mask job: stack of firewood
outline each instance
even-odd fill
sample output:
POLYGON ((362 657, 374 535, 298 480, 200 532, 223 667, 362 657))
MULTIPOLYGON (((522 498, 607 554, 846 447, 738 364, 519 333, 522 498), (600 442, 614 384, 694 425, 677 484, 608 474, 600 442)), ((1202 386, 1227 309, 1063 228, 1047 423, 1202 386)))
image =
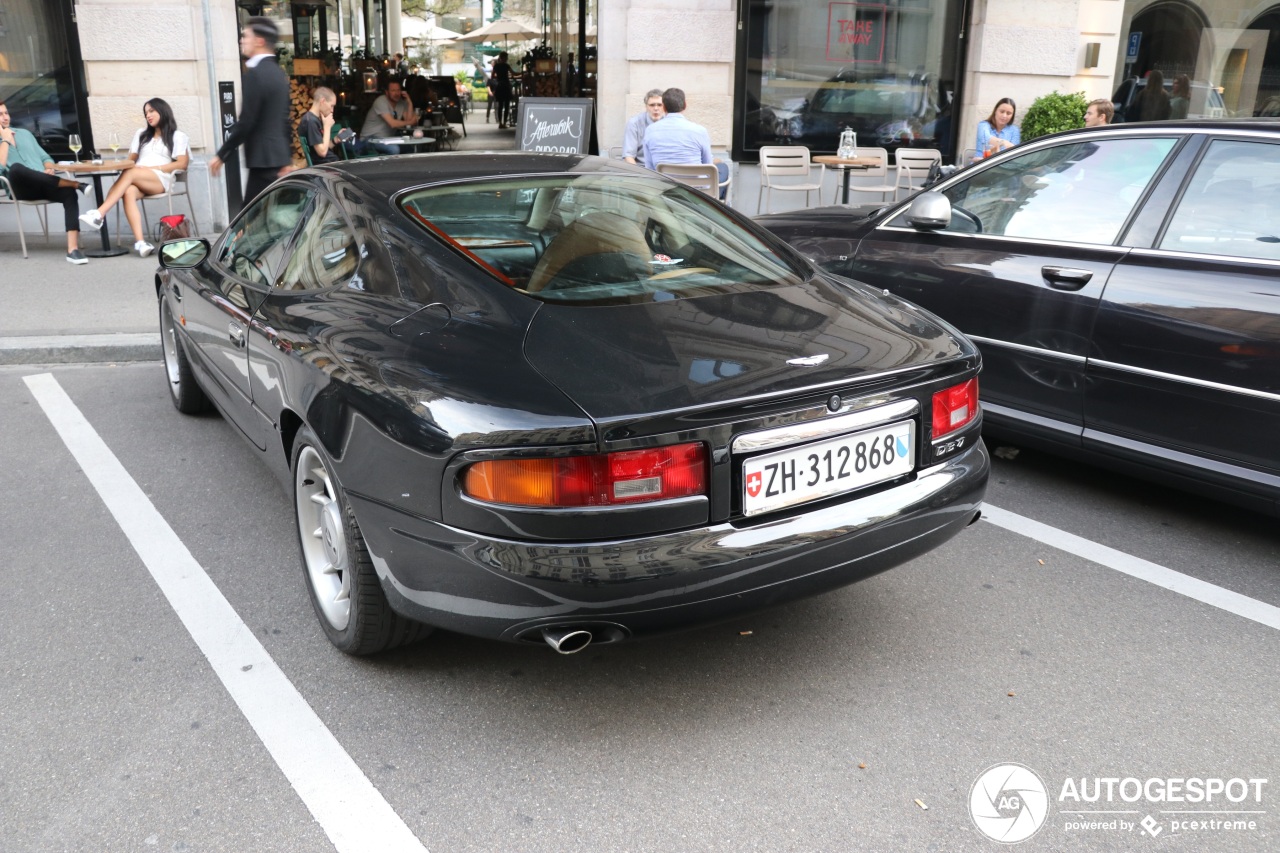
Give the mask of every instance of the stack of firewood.
POLYGON ((300 119, 305 112, 310 109, 312 103, 311 88, 302 80, 298 78, 290 78, 291 105, 289 125, 293 159, 295 166, 302 167, 306 165, 305 157, 301 149, 296 130, 300 119))

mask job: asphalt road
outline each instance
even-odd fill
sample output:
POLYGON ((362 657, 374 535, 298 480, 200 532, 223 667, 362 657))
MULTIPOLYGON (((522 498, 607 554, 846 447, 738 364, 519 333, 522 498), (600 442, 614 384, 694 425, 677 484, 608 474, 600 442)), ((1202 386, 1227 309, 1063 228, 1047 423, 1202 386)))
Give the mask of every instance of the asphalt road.
POLYGON ((1030 452, 995 460, 988 500, 993 516, 916 562, 835 593, 723 625, 571 656, 437 633, 422 644, 371 660, 346 659, 324 640, 306 598, 287 497, 232 428, 215 415, 189 418, 173 411, 156 362, 119 367, 0 368, 0 537, 7 555, 0 607, 0 851, 114 850, 267 851, 384 850, 377 834, 398 821, 415 847, 435 851, 687 851, 999 850, 972 817, 971 794, 983 771, 1003 762, 1026 765, 1044 785, 1046 805, 1037 805, 1035 786, 1009 784, 981 821, 992 831, 1018 831, 1015 820, 1044 822, 1017 850, 1274 850, 1280 847, 1280 547, 1275 521, 1030 452), (252 685, 235 697, 85 473, 23 377, 50 373, 228 603, 387 812, 367 811, 357 794, 316 807, 309 780, 263 744, 281 737, 309 746, 309 728, 266 736, 256 727, 252 685), (1195 780, 1223 780, 1209 803, 1150 798, 1195 789, 1195 780), (1064 788, 1094 792, 1102 784, 1098 801, 1062 799, 1064 788), (356 830, 335 843, 333 826, 356 830))

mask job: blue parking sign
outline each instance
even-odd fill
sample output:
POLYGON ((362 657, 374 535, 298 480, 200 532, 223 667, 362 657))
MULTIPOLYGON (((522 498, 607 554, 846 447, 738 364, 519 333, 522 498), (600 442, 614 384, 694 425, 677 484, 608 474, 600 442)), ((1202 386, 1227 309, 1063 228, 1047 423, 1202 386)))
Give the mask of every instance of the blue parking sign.
POLYGON ((1129 37, 1126 61, 1133 62, 1137 60, 1142 36, 1142 32, 1130 32, 1129 37))

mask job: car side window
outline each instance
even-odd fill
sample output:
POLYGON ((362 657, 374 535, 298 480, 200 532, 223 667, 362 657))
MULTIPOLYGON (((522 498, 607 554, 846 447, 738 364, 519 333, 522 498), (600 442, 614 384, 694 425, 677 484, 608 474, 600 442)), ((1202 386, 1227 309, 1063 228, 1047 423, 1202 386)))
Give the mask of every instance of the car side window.
POLYGON ((1196 169, 1159 243, 1160 249, 1280 261, 1280 213, 1275 200, 1280 192, 1280 145, 1256 141, 1216 140, 1211 143, 1196 169))
POLYGON ((269 287, 274 283, 292 236, 303 216, 312 194, 307 188, 295 185, 286 185, 271 190, 255 200, 229 233, 218 253, 218 263, 239 277, 254 284, 269 287))
POLYGON ((983 170, 943 191, 953 207, 952 223, 946 230, 1011 237, 1107 245, 1114 243, 1134 207, 1176 142, 1171 138, 1114 138, 1062 144, 1030 151, 983 170))
POLYGON ((279 289, 302 290, 324 289, 346 283, 356 272, 360 258, 359 245, 351 227, 336 205, 330 200, 320 195, 313 215, 309 216, 290 259, 277 285, 279 289))

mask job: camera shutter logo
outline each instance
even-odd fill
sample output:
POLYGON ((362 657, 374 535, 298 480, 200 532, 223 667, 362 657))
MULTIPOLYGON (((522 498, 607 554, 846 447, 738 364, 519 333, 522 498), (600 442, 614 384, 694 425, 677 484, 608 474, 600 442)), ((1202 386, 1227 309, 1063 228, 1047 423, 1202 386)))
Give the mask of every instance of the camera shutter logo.
POLYGON ((1011 844, 1028 839, 1042 827, 1048 816, 1049 800, 1046 787, 1041 779, 1035 772, 1020 764, 1006 763, 992 766, 981 774, 971 789, 969 806, 971 815, 978 830, 994 841, 1011 844))

